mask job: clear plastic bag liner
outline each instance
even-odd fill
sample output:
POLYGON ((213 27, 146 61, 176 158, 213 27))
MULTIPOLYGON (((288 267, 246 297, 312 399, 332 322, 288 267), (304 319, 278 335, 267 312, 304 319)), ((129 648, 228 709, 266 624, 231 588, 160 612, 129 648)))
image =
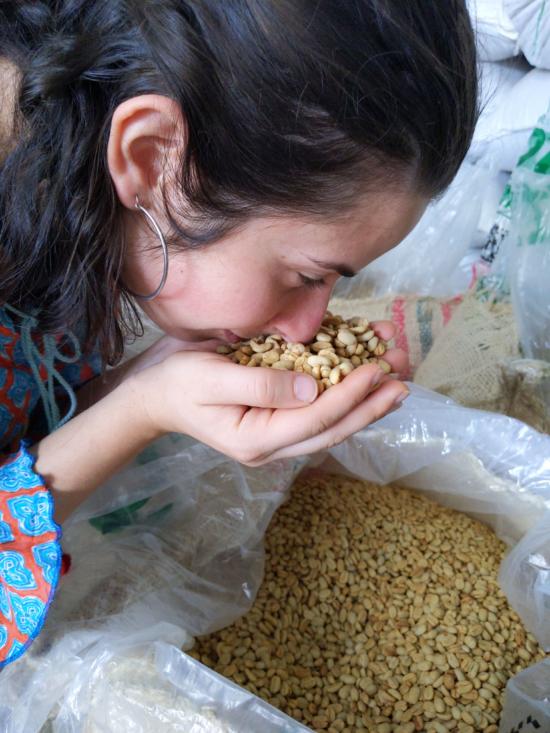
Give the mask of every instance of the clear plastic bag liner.
POLYGON ((95 705, 90 730, 96 733, 127 733, 127 721, 139 719, 139 733, 171 733, 175 731, 191 731, 195 733, 282 733, 298 733, 309 730, 235 684, 228 681, 167 643, 154 642, 141 655, 120 653, 113 655, 108 670, 95 687, 94 696, 102 705, 95 705), (156 714, 159 707, 167 713, 162 716, 156 714))
MULTIPOLYGON (((521 343, 525 357, 550 362, 550 290, 548 286, 550 274, 550 161, 547 156, 540 161, 536 171, 519 166, 512 175, 512 209, 513 213, 509 260, 509 277, 514 308, 521 343), (542 165, 544 172, 539 171, 542 165)), ((540 137, 545 137, 546 148, 550 154, 550 114, 544 118, 544 130, 539 128, 540 137)))
POLYGON ((546 731, 550 729, 550 659, 545 659, 517 674, 509 680, 506 689, 504 703, 499 729, 503 733, 510 733, 510 731, 546 731))
POLYGON ((62 579, 44 629, 26 654, 0 672, 0 731, 7 733, 180 730, 185 731, 301 731, 304 727, 185 655, 195 636, 226 627, 250 608, 263 576, 263 536, 273 513, 289 495, 291 482, 304 467, 324 464, 324 468, 382 483, 394 482, 425 493, 440 503, 484 520, 514 548, 502 566, 503 588, 533 632, 540 637, 540 616, 526 615, 544 571, 525 561, 533 541, 544 542, 536 523, 550 506, 550 438, 504 416, 462 408, 446 398, 411 384, 412 394, 403 407, 330 451, 310 457, 278 461, 259 468, 247 468, 184 436, 166 436, 100 489, 66 523, 62 543, 73 562, 69 573, 62 579))
MULTIPOLYGON (((529 629, 533 631, 537 639, 546 651, 550 650, 550 512, 547 512, 523 538, 506 559, 501 568, 500 581, 511 603, 529 629)), ((550 685, 547 693, 550 698, 550 685)))

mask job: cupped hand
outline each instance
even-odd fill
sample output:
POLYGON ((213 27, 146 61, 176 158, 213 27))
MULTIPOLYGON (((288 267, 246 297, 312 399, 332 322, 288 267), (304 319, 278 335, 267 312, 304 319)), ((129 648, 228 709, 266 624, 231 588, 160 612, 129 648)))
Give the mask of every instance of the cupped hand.
MULTIPOLYGON (((215 353, 178 351, 134 376, 146 417, 158 432, 184 432, 247 465, 257 466, 279 458, 301 455, 332 447, 382 417, 401 403, 410 392, 405 385, 385 375, 376 364, 367 364, 356 369, 341 382, 317 397, 316 381, 306 374, 265 368, 251 368, 240 366, 215 353)), ((384 356, 395 372, 406 367, 406 356, 402 351, 391 349, 384 356)), ((375 330, 385 341, 394 335, 395 327, 387 322, 378 322, 375 330)))
MULTIPOLYGON (((386 351, 382 358, 392 365, 392 371, 397 374, 404 372, 407 368, 409 363, 408 356, 402 349, 392 348, 386 351)), ((374 321, 369 324, 379 338, 387 342, 393 339, 397 333, 397 328, 393 322, 382 320, 380 321, 374 321)))
POLYGON ((121 381, 125 380, 141 371, 162 361, 172 354, 181 351, 216 352, 216 349, 223 343, 218 339, 211 339, 206 341, 196 342, 184 341, 168 335, 163 335, 159 339, 128 362, 123 374, 121 381))

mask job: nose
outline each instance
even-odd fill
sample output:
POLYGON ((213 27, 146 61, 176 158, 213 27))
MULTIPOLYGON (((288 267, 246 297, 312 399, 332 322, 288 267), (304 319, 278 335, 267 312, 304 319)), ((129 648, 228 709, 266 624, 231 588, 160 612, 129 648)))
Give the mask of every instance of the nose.
POLYGON ((306 343, 310 342, 318 331, 327 308, 330 297, 330 289, 306 293, 301 292, 299 296, 285 303, 284 309, 273 321, 273 325, 276 331, 285 336, 288 341, 306 343))

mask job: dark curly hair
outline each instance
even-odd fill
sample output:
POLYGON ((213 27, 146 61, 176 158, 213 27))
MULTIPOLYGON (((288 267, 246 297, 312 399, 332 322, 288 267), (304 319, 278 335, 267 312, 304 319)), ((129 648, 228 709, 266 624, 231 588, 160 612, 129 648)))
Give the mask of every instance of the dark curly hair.
POLYGON ((189 225, 182 230, 165 196, 166 213, 172 225, 171 247, 203 247, 251 218, 266 212, 301 213, 311 216, 332 216, 357 200, 358 192, 382 188, 407 173, 420 193, 436 197, 450 184, 469 147, 477 116, 477 76, 474 38, 464 0, 90 0, 2 0, 0 7, 0 55, 14 62, 21 72, 13 145, 0 171, 0 301, 19 307, 40 307, 39 324, 46 333, 82 326, 88 346, 98 343, 106 363, 116 363, 122 353, 125 333, 138 325, 124 316, 123 300, 131 302, 120 277, 124 251, 120 204, 110 177, 106 153, 112 115, 120 102, 141 94, 166 94, 180 105, 188 126, 188 143, 177 175, 189 225))

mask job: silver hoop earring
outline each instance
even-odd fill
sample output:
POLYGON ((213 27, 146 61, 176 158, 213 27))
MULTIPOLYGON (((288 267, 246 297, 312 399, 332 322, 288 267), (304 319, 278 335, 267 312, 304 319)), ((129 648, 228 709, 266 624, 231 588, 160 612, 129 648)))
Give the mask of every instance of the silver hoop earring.
POLYGON ((139 204, 137 195, 135 207, 146 216, 152 225, 160 241, 163 250, 164 260, 164 267, 162 279, 157 289, 151 294, 147 296, 141 296, 128 289, 127 288, 128 293, 137 299, 145 301, 153 299, 160 293, 164 286, 167 278, 168 270, 168 255, 167 248, 164 237, 160 228, 155 220, 145 207, 139 204))

